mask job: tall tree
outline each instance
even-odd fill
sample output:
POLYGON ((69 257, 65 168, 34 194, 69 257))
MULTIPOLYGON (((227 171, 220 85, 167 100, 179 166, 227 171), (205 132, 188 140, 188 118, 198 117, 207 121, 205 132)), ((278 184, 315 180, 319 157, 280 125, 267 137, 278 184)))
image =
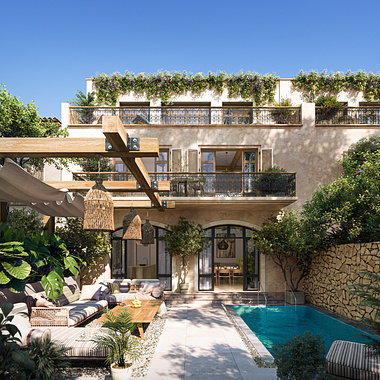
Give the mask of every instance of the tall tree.
MULTIPOLYGON (((10 94, 6 89, 5 85, 1 83, 0 96, 0 137, 65 137, 69 134, 66 128, 62 128, 59 124, 49 120, 43 122, 37 111, 37 106, 33 103, 24 105, 19 98, 10 94)), ((68 159, 38 158, 24 158, 13 158, 19 165, 31 171, 36 170, 42 170, 46 162, 54 165, 58 168, 67 167, 68 159)), ((0 159, 0 164, 3 164, 4 159, 0 159)))

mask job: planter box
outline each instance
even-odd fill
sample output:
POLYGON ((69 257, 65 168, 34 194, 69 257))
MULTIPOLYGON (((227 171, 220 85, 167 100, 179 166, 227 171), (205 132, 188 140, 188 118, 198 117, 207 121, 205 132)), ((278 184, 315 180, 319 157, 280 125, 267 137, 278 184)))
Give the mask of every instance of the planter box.
POLYGON ((295 298, 296 300, 297 305, 301 305, 305 304, 305 293, 304 291, 300 291, 296 292, 286 291, 285 294, 285 301, 290 304, 293 305, 295 304, 295 298))

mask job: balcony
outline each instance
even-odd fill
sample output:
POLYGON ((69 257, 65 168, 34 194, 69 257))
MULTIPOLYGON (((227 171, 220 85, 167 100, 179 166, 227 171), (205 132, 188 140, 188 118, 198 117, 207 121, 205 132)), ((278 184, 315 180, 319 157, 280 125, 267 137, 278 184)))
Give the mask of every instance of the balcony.
MULTIPOLYGON (((159 194, 164 197, 225 197, 296 197, 296 173, 252 173, 230 172, 216 172, 212 173, 206 172, 193 173, 181 172, 168 172, 166 173, 151 173, 149 174, 152 181, 170 181, 170 192, 159 194)), ((112 181, 133 181, 134 177, 129 173, 112 172, 110 173, 101 173, 102 179, 112 181)), ((78 172, 73 174, 75 180, 93 180, 98 177, 99 173, 88 173, 78 172)), ((141 193, 125 193, 129 196, 141 196, 141 193)))
POLYGON ((181 107, 177 106, 159 107, 69 107, 69 125, 89 125, 101 123, 101 116, 119 116, 125 125, 135 124, 150 125, 148 124, 169 126, 174 125, 301 125, 301 107, 254 107, 250 106, 244 107, 181 107))
POLYGON ((319 107, 316 107, 315 113, 316 121, 316 125, 346 125, 365 126, 380 125, 380 107, 371 107, 368 106, 364 107, 344 107, 327 111, 326 111, 319 107))

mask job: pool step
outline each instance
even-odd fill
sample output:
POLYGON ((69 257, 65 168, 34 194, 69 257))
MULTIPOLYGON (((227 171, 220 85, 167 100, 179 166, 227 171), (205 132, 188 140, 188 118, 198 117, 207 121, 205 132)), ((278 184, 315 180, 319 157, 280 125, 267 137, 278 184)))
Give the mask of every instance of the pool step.
MULTIPOLYGON (((181 294, 179 293, 165 292, 165 302, 171 304, 183 304, 201 302, 216 304, 222 304, 220 303, 231 304, 248 304, 250 305, 265 304, 265 298, 263 292, 205 292, 181 294)), ((275 305, 280 302, 270 295, 266 295, 267 297, 267 305, 275 305)))

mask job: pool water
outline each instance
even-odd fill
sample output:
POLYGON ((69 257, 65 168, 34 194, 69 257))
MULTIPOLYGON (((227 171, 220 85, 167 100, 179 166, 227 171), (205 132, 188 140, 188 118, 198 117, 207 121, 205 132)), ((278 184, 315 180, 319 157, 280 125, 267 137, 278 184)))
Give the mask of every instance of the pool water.
POLYGON ((275 344, 289 340, 296 334, 304 335, 305 331, 310 331, 314 335, 320 334, 325 343, 326 354, 335 340, 345 340, 360 343, 368 343, 368 339, 359 335, 373 336, 329 316, 315 310, 307 306, 297 306, 297 308, 290 306, 259 306, 234 306, 233 308, 272 355, 272 348, 275 344))

